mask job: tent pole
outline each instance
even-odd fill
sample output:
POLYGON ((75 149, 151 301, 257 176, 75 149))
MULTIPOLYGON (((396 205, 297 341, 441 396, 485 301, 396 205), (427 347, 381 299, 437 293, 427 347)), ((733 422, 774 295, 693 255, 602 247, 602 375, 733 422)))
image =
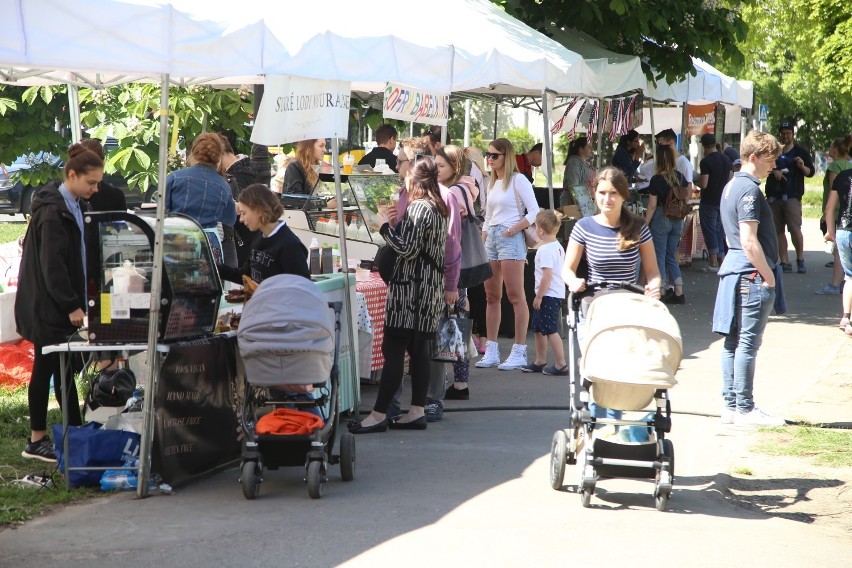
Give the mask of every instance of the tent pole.
POLYGON ((605 123, 605 117, 603 116, 604 106, 604 101, 601 97, 598 101, 598 123, 597 127, 598 135, 598 155, 596 160, 597 164, 597 169, 600 170, 602 157, 601 155, 602 151, 602 142, 604 134, 603 131, 603 127, 605 123))
POLYGON ((165 188, 168 144, 169 90, 169 74, 161 74, 160 127, 157 210, 153 256, 153 271, 151 285, 151 299, 149 311, 147 362, 147 378, 145 395, 143 399, 143 428, 139 458, 140 468, 138 477, 137 492, 138 497, 143 498, 148 496, 148 481, 150 477, 151 457, 155 411, 154 407, 159 376, 159 354, 157 350, 162 288, 164 247, 163 243, 165 208, 165 188))
MULTIPOLYGON (((347 226, 345 222, 342 194, 342 185, 339 155, 339 140, 336 133, 332 138, 332 169, 334 174, 335 194, 337 205, 337 212, 339 223, 339 244, 341 264, 341 271, 344 276, 344 315, 348 314, 341 323, 349 340, 350 350, 353 360, 351 372, 356 375, 353 379, 354 388, 353 393, 356 406, 360 402, 358 385, 360 380, 356 371, 357 351, 352 322, 354 314, 350 296, 351 290, 350 276, 348 272, 348 255, 346 245, 346 230, 347 226)), ((338 385, 342 384, 339 379, 338 385)))
MULTIPOLYGON (((654 116, 654 107, 653 100, 649 100, 649 113, 651 128, 652 140, 655 135, 654 116)), ((654 158, 656 162, 656 144, 652 142, 652 153, 654 158)))
POLYGON ((547 97, 548 95, 548 89, 542 90, 542 113, 544 130, 543 133, 543 155, 545 172, 546 184, 549 200, 549 209, 554 209, 555 202, 552 178, 553 165, 552 152, 552 144, 549 124, 548 105, 547 97))
MULTIPOLYGON (((598 129, 598 142, 597 147, 596 168, 599 172, 602 166, 602 152, 603 138, 602 127, 598 129)), ((599 116, 602 115, 603 109, 599 108, 599 116)))
POLYGON ((466 149, 470 144, 470 127, 471 105, 471 99, 465 99, 465 112, 464 133, 463 144, 466 149))
POLYGON ((69 105, 70 122, 72 143, 76 143, 82 141, 81 128, 79 94, 78 85, 68 83, 67 86, 69 105))
POLYGON ((498 121, 498 103, 495 102, 494 107, 494 115, 493 134, 493 138, 491 139, 497 139, 498 121))

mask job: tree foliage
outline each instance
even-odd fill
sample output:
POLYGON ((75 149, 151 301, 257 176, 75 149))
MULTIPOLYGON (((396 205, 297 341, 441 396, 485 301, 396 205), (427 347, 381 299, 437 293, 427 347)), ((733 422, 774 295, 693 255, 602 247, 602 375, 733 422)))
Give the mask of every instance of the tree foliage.
MULTIPOLYGON (((79 89, 81 127, 90 136, 106 140, 109 136, 116 139, 119 148, 108 151, 105 167, 107 173, 119 172, 131 186, 144 191, 157 184, 158 172, 160 87, 152 84, 129 84, 100 90, 79 89)), ((71 138, 66 86, 25 88, 0 86, 0 159, 7 164, 19 156, 42 151, 64 158, 71 138)), ((246 141, 249 135, 248 123, 253 109, 251 89, 216 89, 204 87, 170 88, 170 133, 177 129, 178 149, 185 149, 201 131, 233 130, 239 139, 246 141)), ((39 185, 59 175, 58 169, 39 168, 20 173, 24 184, 39 185)), ((245 142, 236 151, 247 151, 249 143, 245 142)))
POLYGON ((591 35, 612 51, 642 56, 644 70, 650 79, 657 80, 664 78, 670 82, 680 80, 693 70, 691 56, 712 62, 720 58, 740 65, 744 60, 737 43, 746 37, 747 27, 739 15, 740 6, 737 0, 491 0, 505 8, 507 12, 534 28, 546 34, 551 23, 561 28, 577 29, 591 35))
POLYGON ((852 131, 852 76, 845 72, 852 63, 852 48, 847 40, 852 22, 852 5, 838 0, 757 0, 744 8, 742 16, 749 29, 749 35, 740 42, 740 49, 749 55, 749 62, 742 64, 721 63, 718 68, 735 77, 755 81, 755 104, 766 104, 769 108, 769 130, 774 132, 781 121, 790 118, 798 122, 797 141, 814 150, 826 150, 832 139, 843 136, 852 131))

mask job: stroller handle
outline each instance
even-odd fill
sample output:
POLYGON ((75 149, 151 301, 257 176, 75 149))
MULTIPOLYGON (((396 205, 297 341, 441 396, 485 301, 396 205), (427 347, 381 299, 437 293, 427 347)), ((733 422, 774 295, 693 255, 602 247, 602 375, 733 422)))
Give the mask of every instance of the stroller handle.
POLYGON ((609 288, 621 289, 630 291, 639 294, 645 294, 645 288, 637 284, 625 281, 605 280, 586 282, 586 288, 584 291, 576 293, 570 293, 575 296, 580 297, 592 294, 597 291, 609 288))

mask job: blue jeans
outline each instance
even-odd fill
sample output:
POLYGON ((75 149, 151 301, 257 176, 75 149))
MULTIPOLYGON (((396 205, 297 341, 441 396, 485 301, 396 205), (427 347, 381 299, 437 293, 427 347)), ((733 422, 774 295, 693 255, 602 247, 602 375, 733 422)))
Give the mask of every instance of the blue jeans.
POLYGON ((661 208, 657 207, 650 224, 658 267, 661 275, 662 282, 671 285, 682 283, 682 276, 678 260, 678 249, 684 225, 684 220, 671 220, 665 217, 661 208))
POLYGON ((762 342, 763 334, 775 300, 776 289, 763 286, 763 279, 758 275, 753 278, 744 275, 740 279, 731 333, 725 336, 721 359, 723 382, 722 396, 726 407, 744 413, 749 412, 754 408, 753 387, 757 352, 762 342))
POLYGON ((699 210, 699 218, 701 229, 707 249, 709 254, 713 254, 724 253, 725 237, 720 214, 720 207, 717 205, 711 205, 701 204, 699 210))

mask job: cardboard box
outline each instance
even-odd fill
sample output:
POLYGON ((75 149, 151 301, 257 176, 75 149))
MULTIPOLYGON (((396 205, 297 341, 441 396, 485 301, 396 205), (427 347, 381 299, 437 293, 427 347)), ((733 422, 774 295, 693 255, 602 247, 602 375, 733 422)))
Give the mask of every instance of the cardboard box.
POLYGON ((22 338, 16 331, 16 322, 14 312, 14 308, 16 292, 14 291, 0 293, 0 343, 14 342, 22 338))
POLYGON ((558 209, 563 214, 564 218, 577 219, 581 218, 581 214, 578 206, 574 205, 570 205, 566 206, 563 206, 558 209))

